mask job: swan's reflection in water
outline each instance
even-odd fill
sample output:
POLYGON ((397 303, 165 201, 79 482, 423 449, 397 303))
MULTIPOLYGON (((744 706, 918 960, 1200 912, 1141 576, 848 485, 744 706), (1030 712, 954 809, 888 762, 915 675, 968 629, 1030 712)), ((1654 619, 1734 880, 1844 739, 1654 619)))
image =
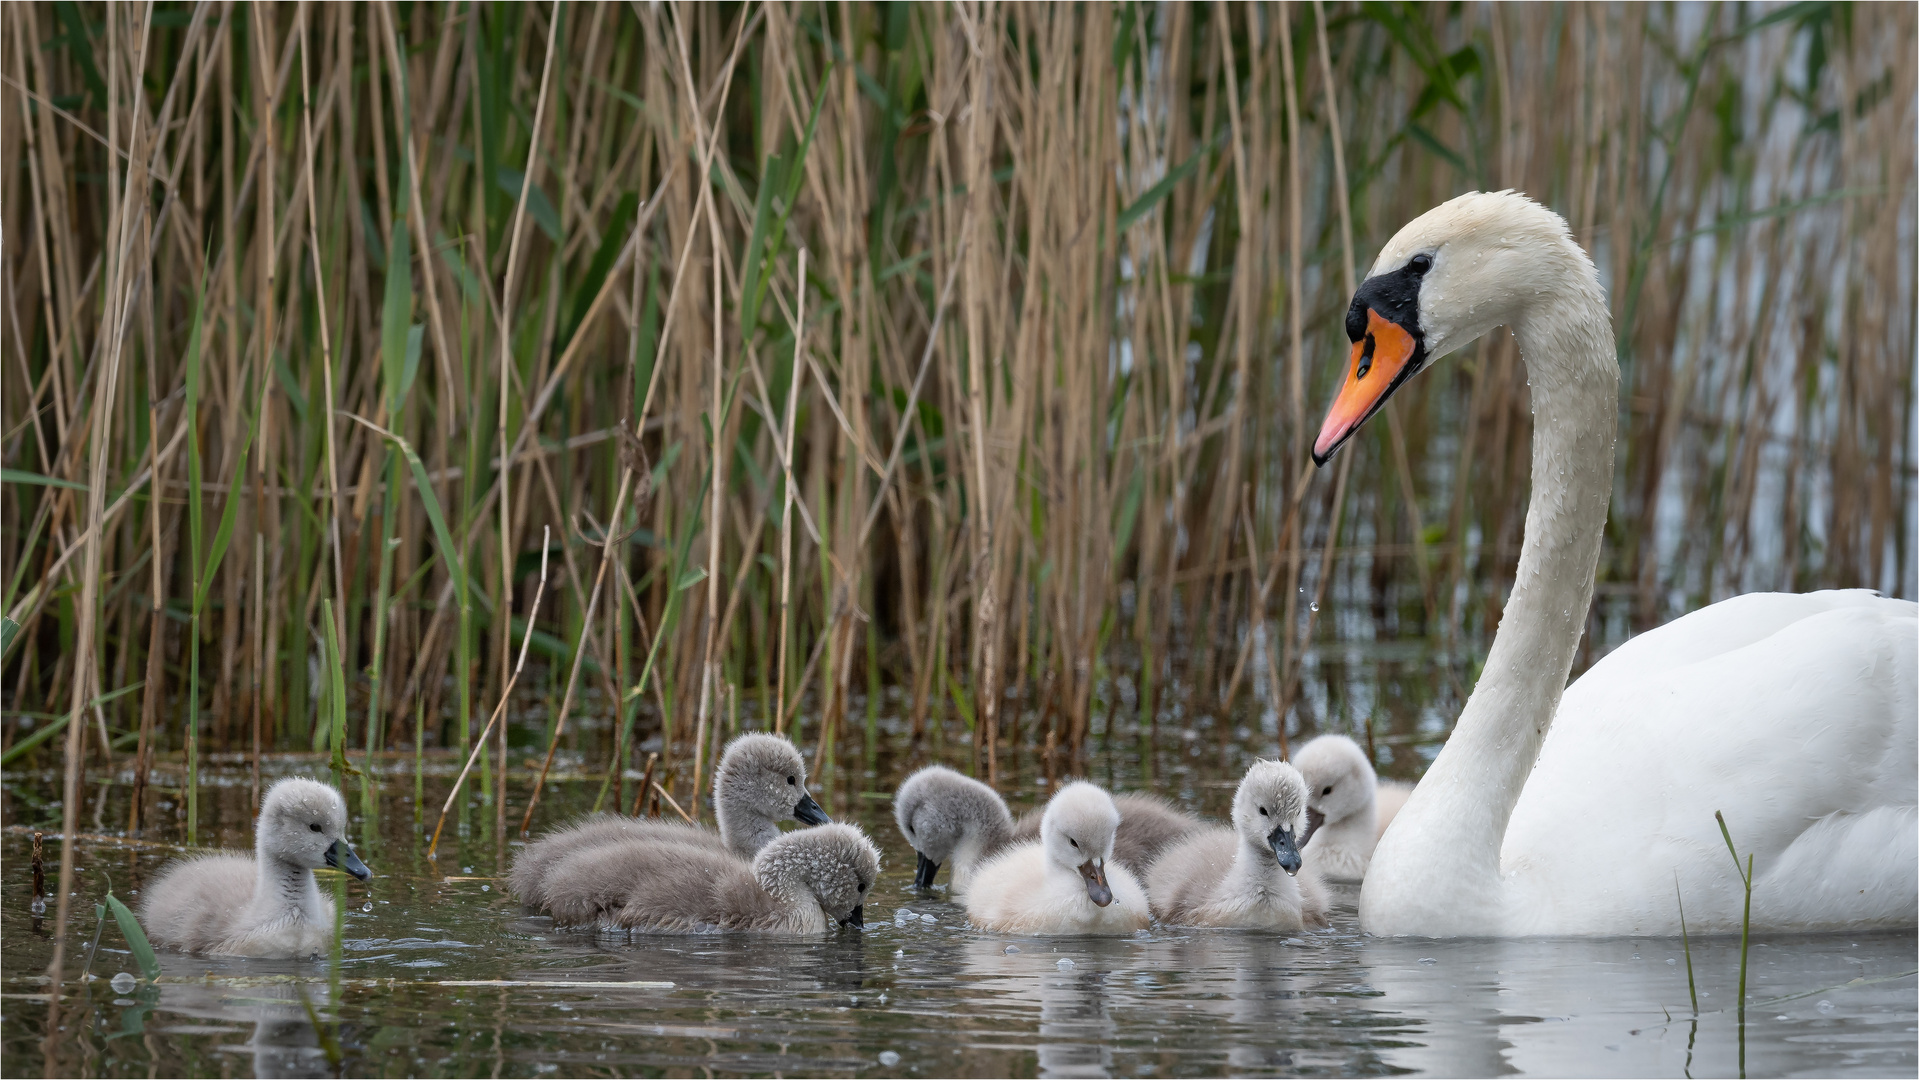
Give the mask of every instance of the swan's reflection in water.
POLYGON ((1028 940, 1010 942, 994 939, 969 940, 963 954, 963 967, 978 991, 992 994, 1006 1004, 1023 1004, 1037 1012, 1037 1057, 1041 1077, 1106 1077, 1114 1074, 1114 1043, 1120 1033, 1113 1009, 1117 987, 1124 983, 1133 965, 1104 951, 1096 960, 1077 947, 1070 951, 1082 960, 1044 950, 1050 947, 1028 940))
POLYGON ((219 1049, 251 1057, 250 1076, 278 1078, 314 1078, 334 1076, 321 1036, 311 1019, 332 1004, 326 980, 268 981, 242 980, 235 984, 197 983, 162 983, 150 1025, 168 1026, 165 1014, 252 1025, 251 1036, 246 1043, 222 1043, 219 1049))

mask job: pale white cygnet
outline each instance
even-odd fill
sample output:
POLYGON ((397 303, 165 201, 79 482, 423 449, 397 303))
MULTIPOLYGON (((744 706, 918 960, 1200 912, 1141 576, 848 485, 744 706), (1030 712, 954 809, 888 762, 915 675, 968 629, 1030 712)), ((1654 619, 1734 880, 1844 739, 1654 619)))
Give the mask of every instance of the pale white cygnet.
POLYGON ((989 786, 941 765, 931 765, 912 774, 901 785, 893 799, 896 824, 917 854, 915 886, 930 890, 941 865, 951 864, 950 889, 955 897, 965 892, 978 865, 1015 841, 1013 819, 1003 799, 989 786))
POLYGON ((1030 935, 1130 934, 1149 925, 1150 912, 1145 893, 1130 870, 1112 860, 1121 815, 1108 793, 1090 783, 1076 782, 1059 789, 1042 815, 1039 840, 1012 845, 977 869, 964 900, 970 921, 980 929, 1030 935))
POLYGON ((1329 881, 1363 881, 1378 839, 1411 792, 1410 786, 1392 781, 1379 781, 1366 754, 1352 739, 1342 735, 1322 735, 1301 746, 1292 759, 1307 784, 1309 838, 1302 852, 1307 865, 1329 881))
POLYGON ((281 959, 313 956, 329 950, 336 915, 332 901, 320 894, 312 870, 324 867, 337 868, 365 881, 372 876, 346 839, 348 816, 344 800, 334 788, 302 777, 278 780, 267 792, 257 824, 255 856, 222 853, 183 859, 168 866, 143 891, 141 917, 151 943, 190 952, 281 959))
POLYGON ((831 820, 807 791, 805 766, 798 750, 785 737, 753 732, 736 738, 726 746, 714 779, 714 804, 719 831, 677 821, 631 818, 613 814, 592 814, 545 835, 517 855, 508 878, 509 889, 529 907, 538 910, 548 905, 544 881, 556 862, 576 851, 633 840, 664 841, 714 847, 748 861, 780 834, 778 822, 795 819, 808 826, 828 824, 831 820))
MULTIPOLYGON (((1171 844, 1205 825, 1198 817, 1179 809, 1157 795, 1129 792, 1111 796, 1121 817, 1116 837, 1113 858, 1133 872, 1135 876, 1143 878, 1153 863, 1171 844)), ((1015 825, 1014 840, 1038 839, 1041 814, 1029 812, 1015 825)))
POLYGON ((1256 761, 1241 781, 1234 798, 1232 829, 1214 826, 1202 829, 1170 847, 1154 865, 1147 883, 1153 911, 1169 924, 1291 930, 1328 925, 1326 892, 1311 872, 1301 873, 1302 859, 1296 842, 1306 826, 1306 787, 1298 771, 1284 762, 1256 761))
POLYGON ((836 925, 863 926, 863 904, 877 881, 880 854, 857 826, 834 824, 784 834, 765 846, 751 862, 711 845, 639 840, 571 852, 554 865, 547 879, 548 910, 561 925, 674 933, 737 931, 818 935, 836 925))

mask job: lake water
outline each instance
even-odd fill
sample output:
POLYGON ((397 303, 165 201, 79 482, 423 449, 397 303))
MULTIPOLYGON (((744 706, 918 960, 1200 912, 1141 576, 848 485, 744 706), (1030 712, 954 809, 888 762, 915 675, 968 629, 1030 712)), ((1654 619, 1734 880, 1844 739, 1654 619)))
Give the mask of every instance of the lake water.
MULTIPOLYGON (((502 859, 488 832, 493 812, 475 802, 469 836, 449 835, 432 863, 413 815, 411 766, 397 761, 368 801, 353 793, 356 844, 377 875, 370 883, 346 882, 344 963, 246 961, 163 954, 161 983, 117 992, 107 980, 135 967, 110 919, 84 985, 70 984, 56 1059, 47 1061, 45 979, 51 921, 30 914, 30 837, 16 824, 1 836, 0 1069, 5 1075, 520 1076, 636 1075, 1119 1076, 1423 1073, 1437 1075, 1912 1075, 1919 1066, 1919 995, 1913 974, 1919 941, 1912 933, 1769 938, 1754 945, 1743 1034, 1736 1013, 1737 939, 1692 942, 1701 1015, 1692 1018, 1682 943, 1668 940, 1408 942, 1360 935, 1348 894, 1330 931, 1290 935, 1161 929, 1123 940, 1017 938, 971 931, 944 892, 913 891, 913 855, 892 824, 884 797, 841 799, 840 815, 863 823, 885 852, 884 876, 863 931, 847 929, 815 942, 566 933, 522 913, 501 888, 502 859)), ((82 841, 69 967, 83 964, 107 880, 127 899, 179 850, 104 840, 82 841)), ((214 773, 202 808, 229 846, 245 845, 244 772, 214 773)), ((4 789, 8 822, 58 824, 51 774, 11 774, 4 789)), ((1231 781, 1194 765, 1172 785, 1201 810, 1222 811, 1231 781)), ((598 784, 573 779, 552 790, 541 820, 560 820, 591 801, 598 784)), ((315 771, 311 762, 274 762, 272 772, 315 771)), ((1014 802, 1032 802, 1041 791, 1028 779, 1014 802)), ((444 799, 445 778, 431 779, 429 800, 444 799)))

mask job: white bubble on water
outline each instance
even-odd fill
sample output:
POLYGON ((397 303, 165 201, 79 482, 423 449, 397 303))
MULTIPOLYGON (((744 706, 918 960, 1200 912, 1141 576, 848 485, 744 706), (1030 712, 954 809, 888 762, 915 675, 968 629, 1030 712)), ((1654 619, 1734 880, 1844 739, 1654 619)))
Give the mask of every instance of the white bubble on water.
POLYGON ((1066 971, 1074 969, 1076 965, 1072 959, 1067 958, 1063 958, 1057 961, 1056 967, 1062 971, 1066 971))
POLYGON ((114 992, 121 994, 130 993, 135 987, 138 981, 132 974, 125 972, 119 972, 112 977, 110 985, 114 992))
POLYGON ((1816 1003, 1817 1010, 1822 1013, 1829 1014, 1836 1010, 1836 1006, 1830 1000, 1822 999, 1816 1003))
POLYGON ((898 1065, 901 1060, 901 1056, 896 1052, 889 1050, 881 1053, 878 1059, 880 1064, 885 1067, 893 1067, 898 1065))

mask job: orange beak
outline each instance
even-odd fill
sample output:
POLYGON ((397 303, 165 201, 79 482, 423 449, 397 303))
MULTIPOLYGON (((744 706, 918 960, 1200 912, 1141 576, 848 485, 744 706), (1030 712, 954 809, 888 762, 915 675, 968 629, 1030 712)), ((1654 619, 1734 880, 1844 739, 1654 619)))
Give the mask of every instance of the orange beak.
POLYGON ((1364 422, 1380 409, 1393 391, 1416 371, 1423 356, 1419 343, 1407 330, 1369 307, 1367 311, 1367 329, 1363 337, 1353 344, 1348 374, 1329 411, 1314 446, 1313 456, 1316 464, 1323 465, 1364 422))

